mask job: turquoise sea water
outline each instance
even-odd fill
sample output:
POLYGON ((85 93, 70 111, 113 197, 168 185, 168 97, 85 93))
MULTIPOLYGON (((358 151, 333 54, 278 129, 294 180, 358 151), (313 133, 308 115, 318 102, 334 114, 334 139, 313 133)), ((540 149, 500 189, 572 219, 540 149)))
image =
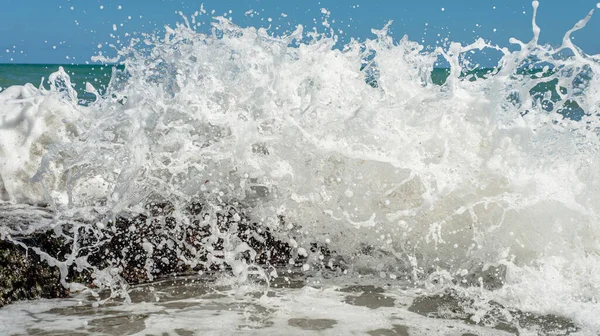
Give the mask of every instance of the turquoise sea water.
POLYGON ((48 86, 47 80, 49 75, 57 70, 62 66, 69 75, 74 86, 78 94, 78 98, 84 102, 93 99, 93 95, 85 92, 86 82, 91 83, 99 92, 103 92, 110 80, 114 66, 110 65, 69 65, 47 64, 0 64, 0 90, 4 89, 13 85, 23 85, 27 83, 31 83, 37 87, 41 84, 46 87, 48 86))

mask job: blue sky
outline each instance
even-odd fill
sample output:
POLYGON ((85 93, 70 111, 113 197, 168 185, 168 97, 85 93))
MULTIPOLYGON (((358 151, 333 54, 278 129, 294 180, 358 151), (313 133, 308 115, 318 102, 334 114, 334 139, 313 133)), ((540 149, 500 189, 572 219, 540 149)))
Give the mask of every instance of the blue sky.
MULTIPOLYGON (((203 18, 206 22, 199 30, 207 28, 211 17, 225 14, 232 17, 235 24, 269 27, 275 33, 283 30, 290 25, 302 24, 307 28, 321 27, 322 16, 320 8, 325 8, 331 12, 330 22, 336 30, 343 29, 342 38, 352 37, 361 39, 372 37, 371 28, 381 28, 388 20, 394 20, 391 29, 394 39, 400 39, 405 33, 412 39, 431 46, 447 37, 451 40, 466 43, 482 37, 502 46, 507 46, 510 37, 526 40, 531 39, 531 21, 532 9, 530 0, 415 0, 406 1, 360 0, 345 1, 337 0, 304 0, 300 1, 280 0, 244 0, 228 1, 207 0, 203 1, 173 0, 22 0, 18 1, 7 1, 0 12, 0 63, 85 63, 100 50, 107 51, 106 43, 126 40, 125 33, 161 31, 165 25, 171 25, 182 20, 177 11, 190 15, 203 3, 209 14, 203 18), (253 17, 244 15, 250 9, 259 13, 253 17)), ((598 0, 540 0, 538 23, 542 30, 541 43, 559 44, 564 33, 592 9, 596 8, 598 0)), ((600 54, 600 13, 596 14, 584 30, 575 34, 575 43, 586 52, 592 54, 600 54)))

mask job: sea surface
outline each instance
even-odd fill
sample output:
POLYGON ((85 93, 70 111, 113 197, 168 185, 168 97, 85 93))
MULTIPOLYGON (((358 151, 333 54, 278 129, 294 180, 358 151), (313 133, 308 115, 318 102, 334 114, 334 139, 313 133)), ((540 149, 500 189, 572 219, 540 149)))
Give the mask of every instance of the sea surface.
POLYGON ((535 14, 531 41, 511 40, 512 49, 479 39, 470 44, 455 42, 434 51, 406 38, 393 43, 386 28, 374 30, 375 38, 338 47, 331 33, 309 34, 300 26, 278 37, 253 27, 239 27, 225 18, 214 19, 214 33, 204 34, 183 23, 166 34, 120 50, 120 65, 0 65, 0 211, 2 239, 23 245, 60 270, 62 284, 72 292, 70 298, 19 302, 0 308, 0 332, 16 335, 226 335, 233 334, 350 335, 600 335, 600 57, 583 54, 568 36, 585 25, 590 16, 577 23, 559 46, 539 45, 535 14), (25 236, 42 231, 59 240, 64 253, 54 254, 29 246, 25 236), (469 58, 484 48, 502 53, 494 67, 479 67, 469 58), (86 273, 90 281, 85 286, 69 277, 69 269, 86 273), (145 284, 129 284, 132 274, 149 281, 145 284), (117 251, 108 249, 116 240, 122 244, 117 251))
POLYGON ((98 87, 99 90, 104 90, 111 79, 113 67, 119 67, 112 65, 105 65, 99 64, 95 65, 63 64, 0 64, 0 89, 4 89, 14 85, 24 85, 30 83, 37 87, 42 86, 48 86, 48 77, 52 73, 63 67, 70 77, 78 96, 84 103, 92 100, 94 96, 88 93, 85 89, 88 82, 98 87))

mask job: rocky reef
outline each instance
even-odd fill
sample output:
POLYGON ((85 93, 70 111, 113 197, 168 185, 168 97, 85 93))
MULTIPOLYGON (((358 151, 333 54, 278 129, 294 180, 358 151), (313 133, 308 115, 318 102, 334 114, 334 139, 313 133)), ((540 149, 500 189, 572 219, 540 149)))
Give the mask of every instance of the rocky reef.
POLYGON ((278 239, 272 231, 249 220, 241 206, 224 206, 220 212, 210 214, 216 216, 216 221, 205 221, 207 214, 200 203, 191 204, 184 212, 189 220, 184 226, 173 215, 174 208, 169 203, 150 203, 142 214, 120 214, 104 224, 98 223, 84 223, 62 224, 59 229, 39 223, 51 221, 51 213, 44 207, 29 207, 21 205, 9 208, 4 204, 2 239, 0 243, 0 306, 22 299, 51 298, 65 297, 70 293, 61 283, 61 270, 48 260, 69 260, 66 281, 79 283, 92 288, 97 284, 91 269, 111 269, 130 286, 169 276, 226 269, 228 265, 218 259, 223 259, 227 243, 223 237, 235 237, 237 245, 245 243, 249 248, 242 257, 245 262, 268 266, 279 266, 288 264, 294 250, 288 243, 278 239), (83 260, 89 267, 81 267, 81 263, 75 262, 78 258, 83 260), (40 259, 40 253, 48 255, 40 259), (25 232, 18 235, 13 232, 25 232))
MULTIPOLYGON (((47 262, 41 260, 39 256, 34 251, 29 251, 21 245, 18 245, 3 239, 0 243, 0 307, 15 301, 23 299, 51 298, 64 297, 68 295, 68 291, 60 282, 61 276, 58 267, 49 266, 47 262)), ((55 239, 44 233, 37 233, 27 238, 30 240, 35 240, 40 246, 52 249, 56 248, 55 239)))

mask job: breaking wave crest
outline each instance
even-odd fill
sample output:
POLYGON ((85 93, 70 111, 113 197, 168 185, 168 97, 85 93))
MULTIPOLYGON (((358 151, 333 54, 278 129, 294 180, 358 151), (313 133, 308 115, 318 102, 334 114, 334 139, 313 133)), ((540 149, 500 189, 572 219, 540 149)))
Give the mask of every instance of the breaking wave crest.
MULTIPOLYGON (((282 264, 313 274, 328 271, 340 274, 374 274, 387 279, 406 279, 429 288, 454 287, 522 309, 568 315, 582 323, 598 327, 600 270, 600 56, 583 54, 571 41, 570 33, 584 27, 592 12, 567 33, 560 47, 538 45, 539 28, 534 23, 532 41, 511 40, 516 51, 480 40, 468 45, 450 43, 448 48, 429 50, 405 37, 395 44, 385 28, 373 31, 377 38, 337 47, 334 34, 305 33, 301 26, 288 35, 274 36, 262 29, 238 27, 223 17, 215 21, 212 34, 197 33, 188 23, 167 30, 165 37, 143 36, 118 53, 125 69, 115 69, 109 87, 101 94, 88 85, 98 98, 87 106, 79 105, 68 75, 61 69, 49 78, 51 88, 11 87, 0 93, 0 189, 5 202, 47 204, 53 212, 52 218, 39 223, 63 237, 72 250, 61 258, 45 257, 63 270, 65 286, 77 286, 65 279, 68 266, 89 270, 97 287, 113 289, 113 295, 126 295, 121 256, 107 256, 103 266, 93 265, 86 256, 117 232, 117 215, 144 214, 148 224, 154 217, 163 231, 136 235, 144 249, 137 258, 149 275, 161 265, 150 258, 157 253, 175 255, 178 262, 196 270, 220 269, 243 282, 254 275, 267 279, 277 274, 273 267, 256 262, 261 254, 240 236, 268 230, 270 239, 288 244, 291 249, 282 264), (469 53, 489 48, 503 53, 498 65, 491 69, 470 68, 469 53), (432 81, 432 72, 440 58, 449 64, 448 77, 441 85, 432 81), (484 284, 484 274, 494 271, 497 284, 484 284), (205 227, 206 236, 190 239, 189 232, 205 227)), ((4 237, 16 236, 22 228, 1 227, 4 237)))

